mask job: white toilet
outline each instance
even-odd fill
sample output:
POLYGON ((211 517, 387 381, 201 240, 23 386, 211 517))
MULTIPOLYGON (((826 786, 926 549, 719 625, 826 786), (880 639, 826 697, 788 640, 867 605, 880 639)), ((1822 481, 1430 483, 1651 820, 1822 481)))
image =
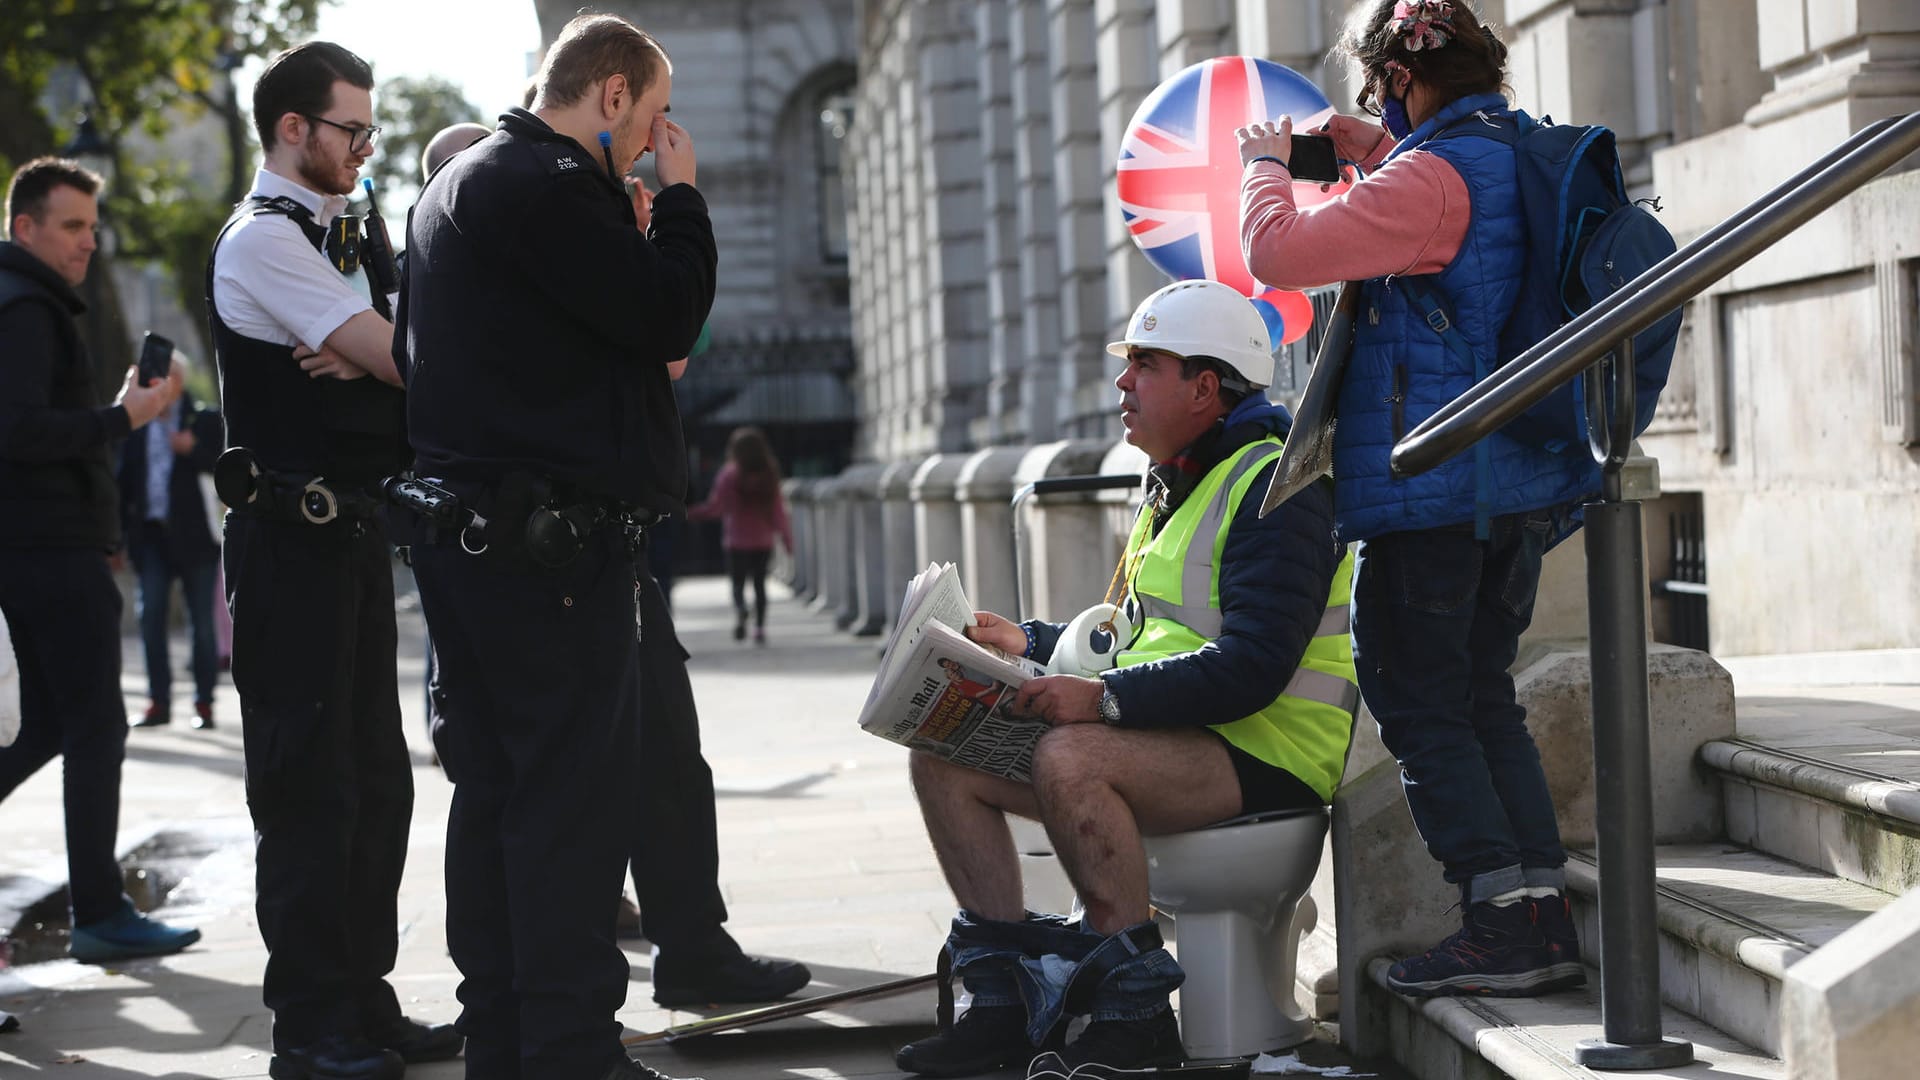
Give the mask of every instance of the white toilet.
MULTIPOLYGON (((1192 832, 1146 838, 1150 895, 1155 907, 1174 921, 1173 949, 1188 978, 1179 993, 1181 1035, 1190 1058, 1248 1056, 1298 1045, 1312 1037, 1311 1024, 1293 1004, 1294 971, 1299 937, 1313 926, 1315 915, 1302 901, 1316 873, 1330 816, 1323 808, 1245 816, 1192 832)), ((1021 860, 1027 907, 1039 911, 1068 911, 1072 905, 1072 890, 1039 824, 1009 817, 1021 860)))

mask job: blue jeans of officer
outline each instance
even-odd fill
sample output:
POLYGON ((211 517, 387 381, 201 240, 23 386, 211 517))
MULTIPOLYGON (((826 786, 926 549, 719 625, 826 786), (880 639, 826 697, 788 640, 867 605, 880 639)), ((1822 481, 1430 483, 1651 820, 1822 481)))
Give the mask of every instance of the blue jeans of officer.
POLYGON ((1410 812, 1430 854, 1444 865, 1446 881, 1460 885, 1465 903, 1479 902, 1524 886, 1563 887, 1565 859, 1546 778, 1508 669, 1517 656, 1519 638, 1531 621, 1543 554, 1554 529, 1553 511, 1543 510, 1492 518, 1488 540, 1475 539, 1473 524, 1381 535, 1357 545, 1352 623, 1354 654, 1361 693, 1379 726, 1382 742, 1399 763, 1410 812))

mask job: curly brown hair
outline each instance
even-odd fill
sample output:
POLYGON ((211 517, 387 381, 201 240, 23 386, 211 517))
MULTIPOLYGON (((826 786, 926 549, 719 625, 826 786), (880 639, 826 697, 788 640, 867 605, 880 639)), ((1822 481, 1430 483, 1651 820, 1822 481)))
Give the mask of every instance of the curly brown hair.
POLYGON ((1415 50, 1407 48, 1405 38, 1388 30, 1398 0, 1360 0, 1351 11, 1335 48, 1354 62, 1363 83, 1355 104, 1365 112, 1378 117, 1390 62, 1403 66, 1418 82, 1433 89, 1444 103, 1469 95, 1494 92, 1511 93, 1506 81, 1507 48, 1491 25, 1482 22, 1467 0, 1451 0, 1446 22, 1450 25, 1449 39, 1443 46, 1415 50))

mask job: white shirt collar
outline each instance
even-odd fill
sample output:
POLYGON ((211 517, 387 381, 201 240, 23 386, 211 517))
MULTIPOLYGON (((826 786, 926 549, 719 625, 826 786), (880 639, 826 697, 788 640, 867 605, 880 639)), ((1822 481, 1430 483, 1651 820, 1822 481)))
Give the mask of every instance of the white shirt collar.
POLYGON ((280 175, 262 168, 256 171, 253 193, 269 198, 286 196, 310 210, 319 225, 328 226, 348 205, 347 196, 323 195, 280 175))

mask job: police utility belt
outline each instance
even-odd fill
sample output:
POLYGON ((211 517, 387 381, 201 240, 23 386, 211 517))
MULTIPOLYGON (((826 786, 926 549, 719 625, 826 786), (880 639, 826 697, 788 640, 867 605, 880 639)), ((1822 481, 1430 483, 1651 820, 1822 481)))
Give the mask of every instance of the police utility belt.
POLYGON ((262 467, 249 449, 234 446, 221 454, 214 469, 215 489, 222 501, 238 512, 270 520, 322 525, 338 521, 361 521, 374 517, 386 503, 384 497, 375 489, 329 483, 324 477, 274 471, 262 467))
POLYGON ((610 499, 569 495, 545 478, 515 472, 493 486, 476 486, 457 494, 445 481, 404 475, 389 478, 383 486, 388 501, 413 513, 424 543, 456 543, 467 555, 521 555, 538 566, 554 570, 572 564, 592 536, 614 532, 632 555, 643 547, 645 530, 662 518, 658 513, 610 499))

